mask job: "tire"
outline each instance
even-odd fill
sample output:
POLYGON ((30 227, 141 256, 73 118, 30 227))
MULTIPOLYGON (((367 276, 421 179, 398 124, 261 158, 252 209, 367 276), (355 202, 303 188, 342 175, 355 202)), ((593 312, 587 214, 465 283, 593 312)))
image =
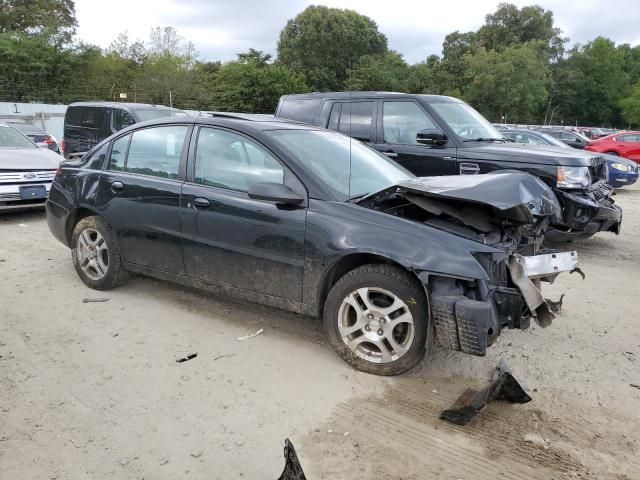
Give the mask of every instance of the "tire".
POLYGON ((74 267, 79 277, 88 287, 98 290, 108 290, 123 284, 128 278, 128 273, 124 267, 119 246, 114 233, 102 218, 95 216, 91 216, 81 219, 75 226, 72 234, 71 245, 71 251, 74 267))
POLYGON ((413 368, 423 360, 428 350, 427 338, 431 339, 428 300, 422 287, 409 273, 397 267, 383 264, 369 264, 350 271, 333 286, 325 302, 324 322, 328 337, 333 347, 342 359, 358 370, 369 373, 387 376, 401 374, 413 368))

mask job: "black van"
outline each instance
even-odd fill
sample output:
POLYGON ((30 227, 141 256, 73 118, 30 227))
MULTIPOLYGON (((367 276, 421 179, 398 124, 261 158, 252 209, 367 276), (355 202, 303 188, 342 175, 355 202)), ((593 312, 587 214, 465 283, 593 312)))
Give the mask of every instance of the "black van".
POLYGON ((78 156, 88 151, 104 139, 116 132, 133 124, 163 117, 182 116, 188 115, 180 110, 163 106, 138 103, 100 102, 77 102, 69 105, 66 111, 64 122, 64 130, 62 142, 62 148, 65 158, 78 156))
POLYGON ((551 222, 552 228, 547 231, 547 239, 554 241, 563 241, 587 238, 600 231, 619 232, 622 212, 612 199, 613 188, 607 184, 607 168, 605 160, 600 154, 543 145, 528 145, 514 144, 495 128, 479 113, 463 101, 452 97, 384 92, 331 92, 287 95, 281 97, 275 116, 307 123, 341 132, 366 143, 397 162, 418 176, 429 176, 488 173, 503 170, 521 170, 537 176, 553 189, 558 200, 557 215, 551 222))

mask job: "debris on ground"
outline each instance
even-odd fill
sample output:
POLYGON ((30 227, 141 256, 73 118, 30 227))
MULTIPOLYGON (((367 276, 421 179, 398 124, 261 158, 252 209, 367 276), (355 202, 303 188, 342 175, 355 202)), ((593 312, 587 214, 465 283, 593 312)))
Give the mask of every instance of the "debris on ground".
POLYGON ((119 333, 117 332, 115 332, 111 334, 112 338, 113 336, 114 338, 119 336, 119 333))
POLYGON ((306 480, 306 477, 303 471, 294 448, 289 439, 286 439, 284 448, 285 466, 283 472, 277 480, 306 480))
POLYGON ((529 433, 524 435, 523 440, 526 443, 528 443, 536 447, 545 449, 545 450, 550 448, 549 442, 543 438, 541 434, 535 433, 529 433))
POLYGON ((169 463, 169 459, 166 457, 162 457, 159 461, 160 465, 165 465, 169 463))
POLYGON ((524 389, 513 376, 505 362, 501 359, 493 374, 488 386, 479 391, 472 389, 466 389, 450 408, 442 411, 440 418, 461 426, 465 425, 488 403, 494 400, 506 400, 512 403, 526 403, 531 401, 531 397, 526 393, 524 389))
POLYGON ((637 389, 640 389, 640 385, 631 383, 630 386, 637 389))
POLYGON ((219 359, 235 356, 237 354, 228 354, 226 355, 221 355, 214 357, 213 361, 214 360, 215 361, 219 359))
POLYGON ((562 306, 563 299, 565 295, 566 294, 561 294, 560 299, 557 301, 553 301, 549 299, 545 299, 550 308, 553 313, 560 313, 562 306))
POLYGON ((109 301, 109 298, 84 298, 82 301, 82 303, 98 303, 105 302, 109 301))
POLYGON ((242 341, 247 340, 251 338, 255 337, 263 333, 264 331, 264 329, 262 328, 260 329, 254 333, 250 334, 240 337, 237 338, 238 341, 242 341))
POLYGON ((182 363, 190 360, 197 357, 197 353, 191 353, 181 357, 177 358, 176 361, 178 363, 182 363))
POLYGON ((190 456, 194 458, 198 458, 202 456, 203 452, 204 451, 199 450, 191 453, 190 456))

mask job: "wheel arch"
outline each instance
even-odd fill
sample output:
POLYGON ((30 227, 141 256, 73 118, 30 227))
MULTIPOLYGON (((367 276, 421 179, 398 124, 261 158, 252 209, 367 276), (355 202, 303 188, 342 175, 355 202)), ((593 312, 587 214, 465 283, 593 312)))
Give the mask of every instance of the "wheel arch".
POLYGON ((92 216, 100 216, 106 223, 106 220, 102 214, 94 207, 89 205, 79 205, 71 211, 67 217, 65 228, 65 235, 68 245, 71 245, 71 242, 73 231, 78 222, 87 217, 92 216))
POLYGON ((324 307, 327 297, 332 287, 346 274, 350 271, 361 266, 369 264, 383 264, 395 266, 410 274, 422 288, 428 301, 428 292, 425 286, 421 281, 416 271, 410 268, 399 261, 376 252, 354 252, 342 256, 336 260, 326 268, 321 277, 318 287, 317 301, 318 309, 318 316, 323 316, 324 307))

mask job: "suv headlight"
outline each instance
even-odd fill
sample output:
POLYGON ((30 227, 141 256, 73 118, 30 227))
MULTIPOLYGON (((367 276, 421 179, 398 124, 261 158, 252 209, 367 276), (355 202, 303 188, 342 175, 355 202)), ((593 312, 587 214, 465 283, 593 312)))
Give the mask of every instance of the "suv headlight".
POLYGON ((577 167, 557 166, 557 185, 559 188, 576 189, 587 189, 591 184, 591 176, 588 167, 577 167))
POLYGON ((630 168, 629 166, 621 163, 612 163, 611 166, 613 169, 618 170, 624 172, 626 172, 631 169, 630 168))

